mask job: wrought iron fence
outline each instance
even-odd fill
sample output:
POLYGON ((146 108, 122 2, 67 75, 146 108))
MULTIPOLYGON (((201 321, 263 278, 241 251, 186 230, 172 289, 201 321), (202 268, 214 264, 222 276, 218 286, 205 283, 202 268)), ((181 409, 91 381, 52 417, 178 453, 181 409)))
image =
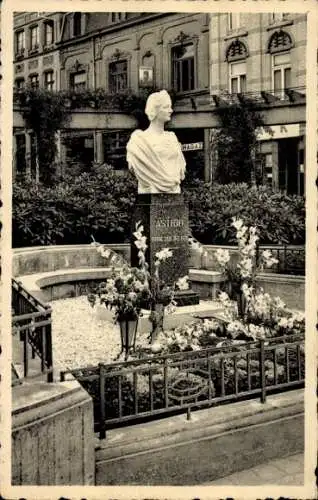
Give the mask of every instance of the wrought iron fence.
POLYGON ((213 347, 202 350, 157 356, 121 363, 107 364, 101 363, 97 366, 62 371, 60 375, 63 382, 69 373, 75 377, 92 396, 94 404, 95 429, 102 440, 106 436, 106 429, 120 426, 126 423, 134 423, 149 418, 169 416, 175 413, 186 411, 189 419, 192 410, 257 397, 264 403, 268 394, 303 386, 305 373, 304 358, 304 336, 299 334, 292 336, 268 339, 246 344, 240 344, 217 348, 213 347))
MULTIPOLYGON (((41 373, 47 374, 47 382, 53 382, 53 367, 52 344, 52 332, 51 307, 41 301, 28 292, 17 280, 12 279, 12 335, 19 335, 19 339, 22 344, 23 354, 23 373, 24 377, 30 376, 29 370, 30 358, 30 349, 32 359, 37 355, 40 359, 40 367, 41 373)), ((15 378, 12 385, 16 385, 17 381, 15 378)))
POLYGON ((259 253, 265 250, 270 250, 272 254, 279 262, 271 267, 271 272, 276 272, 280 274, 305 275, 305 246, 301 245, 261 245, 257 247, 258 257, 259 258, 259 253))

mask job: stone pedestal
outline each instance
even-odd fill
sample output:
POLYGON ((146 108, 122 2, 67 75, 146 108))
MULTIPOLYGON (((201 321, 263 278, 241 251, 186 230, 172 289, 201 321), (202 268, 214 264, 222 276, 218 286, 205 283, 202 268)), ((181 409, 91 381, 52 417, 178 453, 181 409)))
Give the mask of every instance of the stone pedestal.
MULTIPOLYGON (((150 268, 150 273, 153 274, 154 270, 155 253, 165 248, 171 249, 173 254, 170 258, 163 262, 160 268, 160 277, 168 284, 172 284, 179 278, 188 275, 189 267, 189 245, 188 241, 189 231, 189 223, 188 208, 184 201, 182 194, 139 194, 137 200, 133 221, 132 232, 134 232, 136 222, 141 221, 144 228, 144 234, 147 238, 147 246, 146 258, 150 268)), ((199 300, 198 295, 190 291, 186 291, 176 295, 176 300, 178 304, 183 305, 198 303, 199 300)), ((132 235, 131 246, 131 262, 132 266, 138 266, 138 250, 134 243, 135 239, 132 235)))

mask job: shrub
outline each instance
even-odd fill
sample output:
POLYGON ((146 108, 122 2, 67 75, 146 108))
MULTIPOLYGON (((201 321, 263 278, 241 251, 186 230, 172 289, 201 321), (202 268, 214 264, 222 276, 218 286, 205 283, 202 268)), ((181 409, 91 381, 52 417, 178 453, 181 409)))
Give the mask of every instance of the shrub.
POLYGON ((70 244, 91 243, 92 237, 101 242, 120 242, 129 241, 131 216, 132 211, 135 201, 136 185, 132 175, 125 173, 125 176, 118 174, 110 167, 105 165, 94 168, 90 173, 83 173, 76 177, 68 177, 58 183, 53 187, 48 187, 41 184, 34 186, 30 184, 15 183, 13 191, 13 247, 40 245, 59 244, 70 244))
MULTIPOLYGON (((117 172, 109 165, 92 166, 91 172, 83 172, 76 176, 70 175, 50 186, 40 184, 36 186, 16 181, 13 190, 13 247, 38 245, 91 243, 91 235, 101 243, 130 242, 131 220, 137 193, 136 179, 128 172, 117 172)), ((195 181, 192 186, 183 188, 190 210, 190 225, 193 235, 204 244, 231 244, 235 242, 235 230, 231 225, 233 217, 242 218, 245 224, 258 226, 261 230, 261 243, 287 243, 302 244, 305 238, 305 205, 303 197, 274 192, 267 187, 252 188, 245 184, 212 185, 201 181, 195 181)))
POLYGON ((255 104, 250 99, 249 102, 227 105, 223 105, 216 107, 216 112, 220 121, 221 127, 214 135, 211 147, 212 152, 217 153, 215 157, 216 168, 215 173, 217 181, 222 184, 226 184, 234 182, 245 182, 249 183, 257 177, 253 158, 257 145, 257 132, 260 126, 266 128, 262 114, 255 109, 255 104))
POLYGON ((231 244, 235 242, 235 231, 231 225, 233 216, 242 219, 247 226, 252 225, 261 228, 261 243, 282 244, 303 244, 305 239, 305 202, 303 196, 289 195, 280 192, 274 192, 267 186, 251 187, 244 183, 238 184, 234 183, 225 185, 207 183, 198 180, 195 186, 186 190, 186 197, 189 201, 190 219, 190 225, 193 235, 204 244, 231 244))

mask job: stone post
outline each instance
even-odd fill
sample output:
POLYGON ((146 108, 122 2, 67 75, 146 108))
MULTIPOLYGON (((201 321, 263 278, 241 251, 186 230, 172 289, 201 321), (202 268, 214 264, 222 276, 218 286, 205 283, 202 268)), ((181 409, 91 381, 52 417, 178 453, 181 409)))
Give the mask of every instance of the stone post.
POLYGON ((210 130, 208 129, 204 129, 204 181, 208 183, 211 179, 211 164, 210 143, 210 130))
POLYGON ((31 178, 31 132, 29 131, 28 130, 25 134, 25 155, 26 175, 26 179, 30 180, 31 178))
POLYGON ((103 132, 101 131, 95 131, 94 136, 94 161, 99 164, 103 163, 104 161, 104 156, 103 137, 103 132))
POLYGON ((17 160, 17 141, 16 136, 17 135, 13 134, 13 141, 12 148, 13 146, 12 157, 12 179, 14 182, 15 176, 16 178, 17 160))

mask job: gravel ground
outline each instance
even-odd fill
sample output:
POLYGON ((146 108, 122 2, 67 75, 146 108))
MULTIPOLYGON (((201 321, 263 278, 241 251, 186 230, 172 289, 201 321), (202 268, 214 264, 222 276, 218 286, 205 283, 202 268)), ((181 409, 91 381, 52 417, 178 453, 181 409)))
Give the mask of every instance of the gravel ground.
MULTIPOLYGON (((54 364, 59 366, 62 369, 84 367, 90 365, 95 365, 101 362, 112 362, 120 352, 120 334, 118 325, 106 320, 102 320, 97 316, 96 311, 89 304, 85 295, 80 297, 57 300, 51 303, 52 309, 53 329, 52 333, 53 343, 53 354, 54 364)), ((139 334, 135 345, 148 343, 147 338, 147 334, 139 334)))

